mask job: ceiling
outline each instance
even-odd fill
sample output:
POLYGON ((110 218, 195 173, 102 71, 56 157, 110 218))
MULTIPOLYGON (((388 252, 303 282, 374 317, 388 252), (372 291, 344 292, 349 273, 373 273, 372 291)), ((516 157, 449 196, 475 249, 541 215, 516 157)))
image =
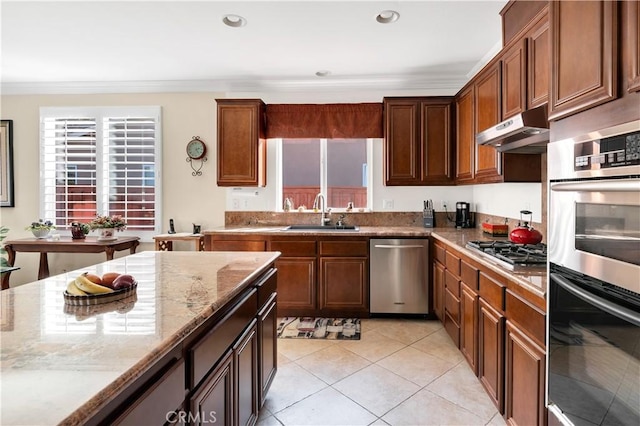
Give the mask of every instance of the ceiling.
POLYGON ((499 12, 507 1, 132 1, 1 1, 1 88, 3 94, 38 93, 81 93, 199 91, 251 92, 331 90, 415 90, 440 89, 454 93, 501 48, 501 22, 499 12), (379 24, 375 18, 380 12, 389 9, 399 12, 400 18, 392 24, 379 24), (244 27, 233 28, 223 25, 222 18, 228 14, 240 15, 248 21, 244 27), (315 72, 329 70, 329 75, 320 78, 315 72))

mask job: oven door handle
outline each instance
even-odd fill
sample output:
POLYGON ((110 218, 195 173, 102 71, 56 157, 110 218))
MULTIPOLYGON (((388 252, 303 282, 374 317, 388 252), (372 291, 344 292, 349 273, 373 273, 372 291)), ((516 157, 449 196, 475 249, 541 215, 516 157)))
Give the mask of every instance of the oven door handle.
POLYGON ((636 192, 640 191, 640 179, 620 179, 618 180, 590 181, 567 182, 555 183, 550 186, 551 190, 557 192, 636 192))
POLYGON ((640 326, 640 315, 637 313, 629 309, 611 302, 599 296, 593 294, 579 287, 561 275, 556 273, 551 273, 550 278, 567 291, 590 304, 610 314, 618 317, 637 326, 640 326))

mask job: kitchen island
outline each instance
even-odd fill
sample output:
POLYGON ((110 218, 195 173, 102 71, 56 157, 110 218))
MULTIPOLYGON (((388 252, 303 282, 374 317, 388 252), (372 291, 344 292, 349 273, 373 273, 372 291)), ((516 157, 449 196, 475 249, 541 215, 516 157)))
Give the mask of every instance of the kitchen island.
MULTIPOLYGON (((0 293, 2 305, 1 358, 1 424, 159 424, 208 407, 206 415, 215 417, 220 424, 226 424, 231 418, 252 419, 257 413, 275 373, 276 345, 275 336, 276 272, 273 266, 280 253, 274 252, 251 253, 203 252, 143 252, 6 290, 0 293), (100 275, 111 271, 133 275, 138 283, 135 296, 103 305, 71 306, 65 304, 63 292, 69 281, 84 271, 100 275), (217 393, 220 373, 225 378, 221 393, 217 393)), ((213 422, 213 417, 199 422, 213 422)))

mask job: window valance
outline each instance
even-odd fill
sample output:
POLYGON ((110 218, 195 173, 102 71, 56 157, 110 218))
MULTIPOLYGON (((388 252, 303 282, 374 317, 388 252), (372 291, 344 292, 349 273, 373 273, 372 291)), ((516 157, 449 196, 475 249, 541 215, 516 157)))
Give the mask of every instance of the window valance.
POLYGON ((266 108, 267 122, 267 138, 383 138, 383 108, 382 103, 361 103, 359 104, 268 104, 266 108))

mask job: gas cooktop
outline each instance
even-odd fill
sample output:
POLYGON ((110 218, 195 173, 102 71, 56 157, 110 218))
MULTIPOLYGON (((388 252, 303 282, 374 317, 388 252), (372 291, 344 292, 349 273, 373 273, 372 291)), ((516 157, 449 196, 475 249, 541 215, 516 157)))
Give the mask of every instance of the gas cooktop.
POLYGON ((514 243, 509 241, 499 240, 491 241, 478 240, 474 241, 470 241, 466 244, 467 248, 475 250, 495 261, 507 269, 513 270, 525 267, 538 267, 536 268, 546 267, 547 261, 547 247, 544 243, 528 245, 514 243))

